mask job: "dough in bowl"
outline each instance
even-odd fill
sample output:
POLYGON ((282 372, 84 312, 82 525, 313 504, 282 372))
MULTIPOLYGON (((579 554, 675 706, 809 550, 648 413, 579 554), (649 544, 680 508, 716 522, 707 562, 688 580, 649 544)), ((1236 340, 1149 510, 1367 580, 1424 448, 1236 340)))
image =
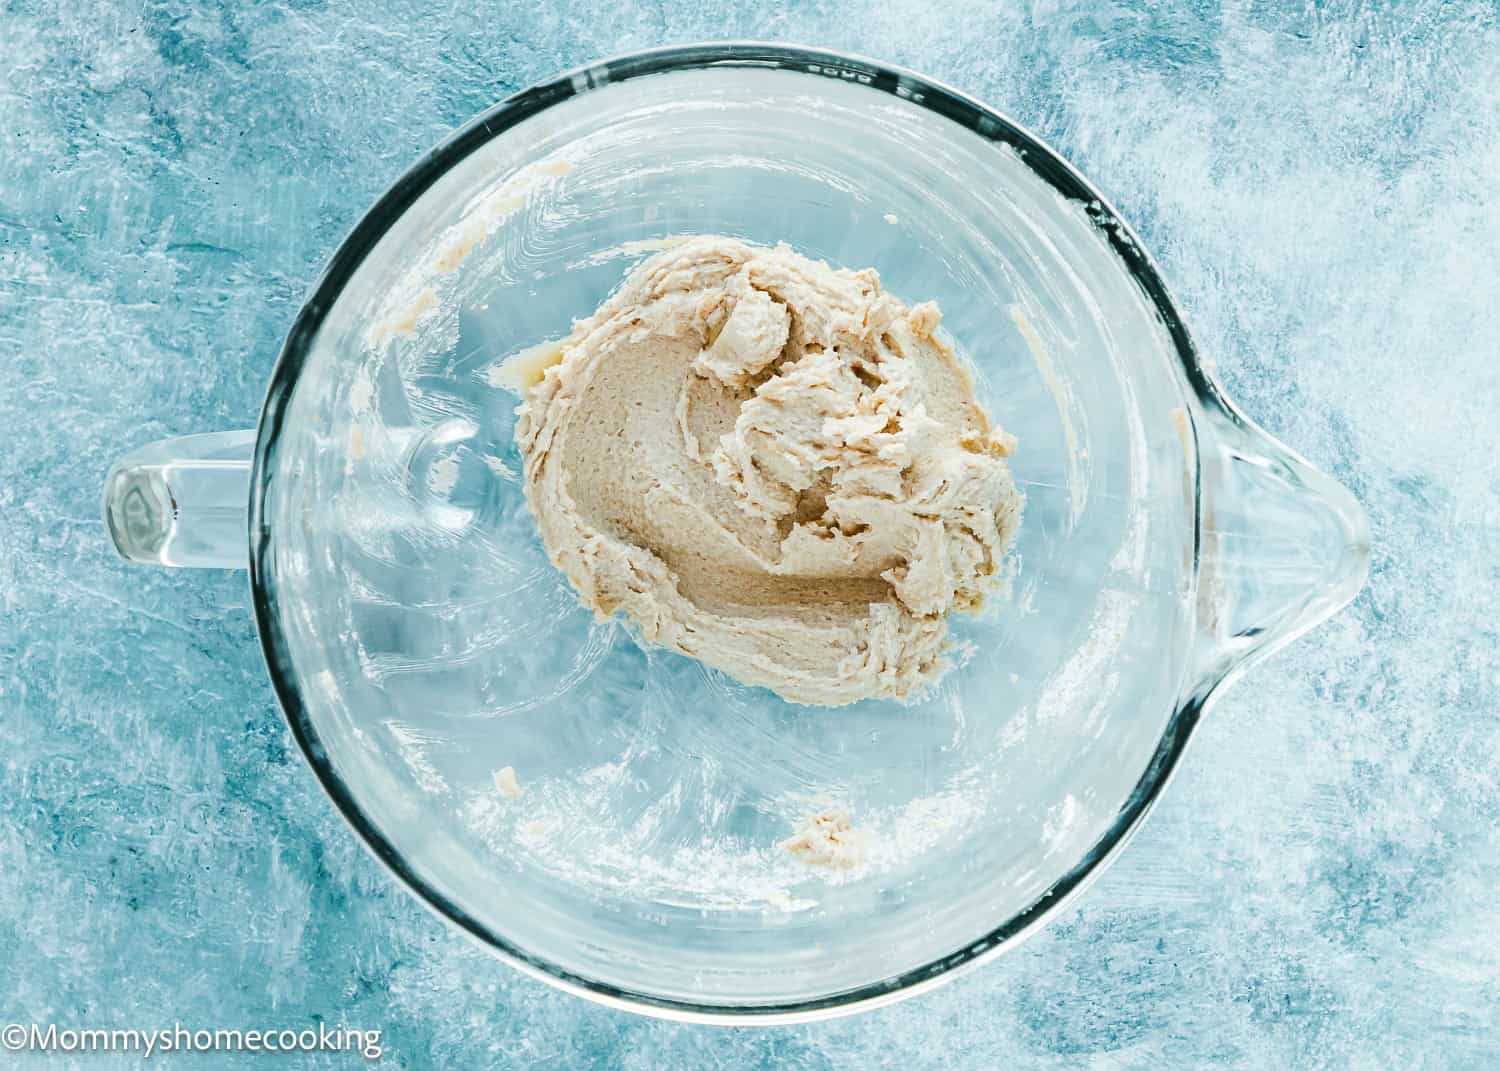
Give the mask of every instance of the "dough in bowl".
POLYGON ((603 617, 622 611, 645 639, 699 659, 746 684, 765 686, 791 702, 834 706, 869 698, 906 696, 942 676, 949 612, 973 612, 1001 581, 1001 562, 1021 517, 1022 501, 1005 461, 1014 444, 977 405, 969 376, 937 332, 939 309, 931 302, 909 307, 882 290, 875 270, 837 270, 780 246, 768 248, 706 235, 680 242, 642 262, 611 297, 540 362, 533 358, 517 425, 527 497, 547 552, 587 604, 603 617))

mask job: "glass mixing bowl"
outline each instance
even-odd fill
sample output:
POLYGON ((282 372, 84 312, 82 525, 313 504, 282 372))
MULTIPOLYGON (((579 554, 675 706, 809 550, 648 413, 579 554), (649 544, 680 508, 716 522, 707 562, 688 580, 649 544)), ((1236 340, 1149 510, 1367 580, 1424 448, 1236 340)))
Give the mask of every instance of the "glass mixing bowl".
POLYGON ((295 735, 330 795, 377 856, 428 905, 524 970, 591 999, 678 1018, 736 1022, 803 1019, 876 1005, 919 990, 1018 943, 1099 873, 1159 794, 1206 702, 1238 669, 1340 608, 1361 585, 1368 555, 1365 519, 1351 496, 1240 416, 1217 392, 1140 242, 1085 180, 1036 138, 981 104, 921 77, 847 55, 764 45, 714 45, 642 53, 580 69, 500 103, 422 160, 379 201, 342 246, 293 327, 275 372, 258 430, 159 443, 124 460, 108 477, 105 516, 126 556, 170 564, 233 565, 249 563, 265 658, 295 735), (989 413, 1020 440, 1011 466, 1028 499, 1008 592, 980 615, 952 620, 958 664, 928 696, 827 710, 793 706, 676 654, 640 645, 622 622, 596 623, 544 555, 523 497, 501 360, 569 332, 639 260, 675 237, 706 232, 792 246, 840 267, 877 267, 886 288, 910 303, 935 299, 989 413), (837 808, 867 837, 865 865, 830 875, 777 846, 808 813, 837 808))

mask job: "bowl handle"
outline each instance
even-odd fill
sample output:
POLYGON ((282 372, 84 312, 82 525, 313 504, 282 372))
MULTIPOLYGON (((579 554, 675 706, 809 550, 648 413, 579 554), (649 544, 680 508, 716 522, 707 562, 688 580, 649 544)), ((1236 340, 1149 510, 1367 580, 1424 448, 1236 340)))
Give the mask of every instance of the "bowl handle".
POLYGON ((1200 484, 1196 675, 1190 697, 1202 701, 1219 686, 1233 682, 1244 669, 1296 638, 1346 605, 1364 585, 1370 556, 1368 519, 1355 496, 1239 412, 1213 388, 1197 422, 1200 484))
POLYGON ((246 568, 248 561, 248 505, 255 430, 187 435, 154 443, 134 451, 115 464, 106 478, 103 499, 104 521, 118 552, 130 561, 182 567, 246 568))

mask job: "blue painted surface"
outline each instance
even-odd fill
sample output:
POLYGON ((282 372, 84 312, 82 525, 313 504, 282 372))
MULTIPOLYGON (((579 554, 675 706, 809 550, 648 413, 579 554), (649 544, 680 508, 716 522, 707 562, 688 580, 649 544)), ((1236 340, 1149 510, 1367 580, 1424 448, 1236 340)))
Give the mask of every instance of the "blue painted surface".
MULTIPOLYGON (((387 1067, 1147 1068, 1492 1067, 1500 1060, 1500 417, 1500 22, 1490 4, 1038 3, 973 15, 959 5, 814 3, 785 14, 717 1, 414 4, 353 0, 0 3, 0 790, 0 1020, 86 1025, 304 1026, 317 1020, 384 1029, 387 1067), (991 102, 1050 139, 1112 197, 1158 256, 1202 345, 1247 411, 1357 491, 1370 510, 1376 541, 1370 585, 1348 612, 1252 673, 1209 717, 1155 818, 1069 916, 1008 958, 898 1007, 827 1025, 730 1031, 656 1023, 588 1005, 519 976, 446 929, 390 882, 336 817, 291 743, 258 660, 243 574, 151 571, 123 566, 106 547, 96 508, 101 476, 116 454, 154 437, 251 425, 282 334, 323 261, 370 201, 426 147, 474 112, 527 83, 595 56, 666 42, 729 36, 795 40, 855 50, 921 69, 991 102)), ((205 1058, 203 1066, 264 1066, 271 1057, 205 1058)), ((314 1057, 307 1066, 348 1066, 346 1055, 314 1057)))

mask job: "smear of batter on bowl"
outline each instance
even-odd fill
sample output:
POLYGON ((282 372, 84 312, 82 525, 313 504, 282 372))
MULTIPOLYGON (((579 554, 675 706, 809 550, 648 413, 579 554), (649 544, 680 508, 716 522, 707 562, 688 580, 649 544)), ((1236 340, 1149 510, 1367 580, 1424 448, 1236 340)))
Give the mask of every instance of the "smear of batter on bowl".
POLYGON ((865 854, 864 834, 852 828, 848 814, 842 811, 826 811, 809 816, 798 827, 793 836, 780 842, 780 846, 808 865, 836 869, 855 869, 863 863, 865 854))
POLYGON ((1074 405, 1071 387, 1059 374, 1048 346, 1021 306, 1013 303, 1010 307, 1012 319, 1032 355, 1044 383, 1056 402, 1067 449, 1068 481, 1072 520, 1076 523, 1082 514, 1086 499, 1088 482, 1082 470, 1083 463, 1087 458, 1087 450, 1080 445, 1078 434, 1071 415, 1074 405))
POLYGON ((1019 523, 1023 501, 1005 461, 1015 440, 992 424, 974 398, 972 381, 937 329, 941 313, 933 302, 908 306, 882 290, 875 270, 837 270, 792 252, 709 235, 686 240, 645 260, 601 307, 557 344, 531 348, 490 381, 525 386, 517 424, 527 498, 549 556, 601 618, 622 611, 644 637, 800 704, 841 705, 868 698, 905 697, 944 673, 948 613, 975 611, 1002 580, 1001 562, 1019 523))

